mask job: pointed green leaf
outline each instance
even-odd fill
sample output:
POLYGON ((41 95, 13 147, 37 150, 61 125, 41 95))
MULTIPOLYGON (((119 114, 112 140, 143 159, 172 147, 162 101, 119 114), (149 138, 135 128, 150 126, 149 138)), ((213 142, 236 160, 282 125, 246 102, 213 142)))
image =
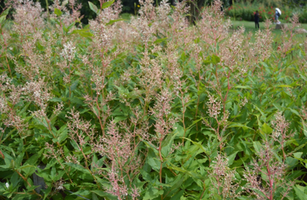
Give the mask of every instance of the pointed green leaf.
POLYGON ((105 25, 110 25, 114 24, 114 23, 119 21, 123 21, 125 19, 114 19, 116 20, 111 20, 105 25))
POLYGON ((147 162, 152 168, 153 169, 157 171, 161 170, 160 169, 160 166, 161 162, 158 157, 156 157, 154 153, 152 152, 154 151, 149 151, 152 153, 148 153, 147 162))
POLYGON ((25 165, 32 165, 36 164, 37 161, 39 157, 40 157, 43 150, 40 151, 33 155, 28 159, 26 161, 24 164, 25 165))
POLYGON ((230 167, 233 163, 236 156, 238 152, 236 152, 227 157, 228 159, 228 164, 230 167))
POLYGON ((96 5, 95 6, 92 2, 88 2, 90 9, 96 13, 98 16, 99 12, 99 11, 96 5))
POLYGON ((56 8, 55 7, 54 12, 58 17, 62 15, 62 11, 60 9, 56 8))
POLYGON ((18 169, 21 170, 25 173, 26 178, 27 177, 31 175, 35 172, 36 168, 36 166, 27 164, 28 165, 24 165, 18 169))
POLYGON ((2 16, 0 18, 0 24, 5 21, 6 17, 6 15, 2 16))
POLYGON ((11 7, 8 8, 4 11, 2 12, 0 16, 7 16, 11 7))
POLYGON ((115 1, 116 0, 111 0, 113 1, 110 1, 103 3, 101 9, 104 9, 110 7, 115 1))
POLYGON ((143 200, 151 200, 156 198, 163 194, 163 190, 160 190, 154 187, 149 187, 145 194, 145 197, 144 195, 143 200))
POLYGON ((107 197, 111 199, 112 199, 114 198, 115 197, 111 195, 111 194, 104 192, 100 190, 92 190, 91 192, 101 197, 107 197))
POLYGON ((261 153, 260 152, 262 148, 262 146, 260 142, 258 141, 254 141, 256 142, 253 142, 254 149, 255 149, 257 153, 261 153))
POLYGON ((306 187, 300 186, 301 185, 297 185, 293 187, 297 196, 300 200, 306 200, 306 193, 304 191, 306 187))
POLYGON ((73 168, 86 174, 89 174, 90 172, 88 170, 81 166, 77 164, 73 163, 66 163, 64 164, 73 168))
POLYGON ((20 153, 17 157, 15 161, 15 167, 18 168, 21 164, 23 160, 24 156, 24 152, 20 153))
POLYGON ((262 126, 261 130, 265 133, 268 134, 272 133, 273 129, 268 125, 267 125, 265 122, 262 126))

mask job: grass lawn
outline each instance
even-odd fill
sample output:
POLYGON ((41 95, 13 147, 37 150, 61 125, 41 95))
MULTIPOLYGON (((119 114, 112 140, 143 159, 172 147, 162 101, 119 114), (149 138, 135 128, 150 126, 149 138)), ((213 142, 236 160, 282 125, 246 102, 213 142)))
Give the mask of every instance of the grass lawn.
MULTIPOLYGON (((241 26, 244 26, 245 30, 245 33, 253 32, 253 36, 255 34, 257 30, 255 27, 255 23, 250 21, 236 21, 232 20, 232 24, 234 29, 236 29, 241 26)), ((279 42, 282 36, 282 30, 278 29, 275 29, 275 24, 272 24, 272 31, 275 36, 274 35, 274 40, 275 42, 279 42)), ((304 41, 307 35, 307 34, 303 33, 304 34, 296 34, 294 37, 299 40, 304 41)), ((265 26, 264 22, 260 22, 260 29, 264 29, 265 27, 265 26)), ((307 31, 307 24, 301 24, 300 28, 306 29, 307 31)), ((284 23, 287 24, 288 26, 292 26, 291 25, 290 23, 284 23)))

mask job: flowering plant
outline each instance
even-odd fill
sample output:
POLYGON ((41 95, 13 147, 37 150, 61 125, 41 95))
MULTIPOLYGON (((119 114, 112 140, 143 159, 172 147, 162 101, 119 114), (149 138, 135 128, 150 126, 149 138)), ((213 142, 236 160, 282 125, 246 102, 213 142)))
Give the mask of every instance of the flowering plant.
POLYGON ((292 18, 292 28, 283 28, 282 37, 277 40, 270 27, 271 21, 266 21, 266 28, 255 33, 246 34, 244 27, 234 31, 230 31, 231 21, 226 19, 221 9, 221 1, 216 1, 209 7, 203 8, 195 26, 191 26, 186 18, 190 8, 183 2, 172 7, 164 0, 155 8, 151 0, 141 0, 137 15, 125 22, 120 18, 121 6, 119 2, 101 2, 99 8, 92 3, 91 8, 98 16, 84 27, 78 24, 80 18, 79 7, 74 0, 69 1, 73 16, 67 9, 67 5, 56 0, 50 8, 50 16, 46 15, 40 5, 29 0, 11 2, 8 6, 14 7, 14 20, 8 28, 7 11, 0 15, 1 48, 0 53, 0 195, 10 199, 227 199, 239 198, 278 199, 287 198, 304 199, 306 187, 303 181, 306 168, 306 98, 306 58, 307 43, 292 30, 299 25, 297 15, 292 18))

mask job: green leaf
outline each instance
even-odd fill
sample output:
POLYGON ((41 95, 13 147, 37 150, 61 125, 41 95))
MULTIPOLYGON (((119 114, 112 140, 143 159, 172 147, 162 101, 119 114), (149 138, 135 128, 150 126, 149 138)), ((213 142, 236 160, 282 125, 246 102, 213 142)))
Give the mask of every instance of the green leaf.
POLYGON ((220 58, 216 55, 214 53, 211 57, 213 65, 214 64, 216 64, 220 62, 220 58))
POLYGON ((152 150, 150 150, 148 154, 147 161, 147 162, 154 170, 158 171, 160 170, 160 166, 161 162, 159 158, 156 156, 152 150))
POLYGON ((90 195, 90 191, 86 190, 80 190, 71 194, 79 196, 77 195, 86 196, 90 195))
POLYGON ((263 118, 264 122, 266 120, 266 116, 264 112, 255 104, 253 104, 256 109, 261 113, 261 117, 259 119, 259 114, 255 114, 253 115, 257 116, 258 124, 260 127, 262 125, 261 121, 259 120, 263 118))
POLYGON ((183 137, 184 135, 184 129, 180 124, 176 123, 175 124, 174 126, 177 137, 183 137))
POLYGON ((74 30, 70 33, 73 34, 79 34, 81 37, 90 38, 94 35, 88 30, 86 29, 81 29, 79 30, 74 30))
POLYGON ((197 146, 208 156, 210 154, 208 150, 206 150, 202 144, 198 142, 195 142, 188 138, 184 138, 184 139, 189 141, 193 143, 193 144, 197 146))
POLYGON ((278 85, 275 87, 282 87, 280 88, 286 87, 287 88, 291 88, 293 86, 287 85, 278 85))
POLYGON ((268 125, 267 125, 265 122, 262 126, 261 130, 266 134, 268 134, 272 133, 273 129, 268 125))
POLYGON ((303 152, 295 152, 297 153, 293 153, 293 156, 298 159, 300 159, 303 154, 303 152))
POLYGON ((289 168, 293 168, 297 166, 298 162, 298 160, 294 158, 290 157, 287 157, 285 163, 287 164, 289 168))
POLYGON ((1 25, 3 21, 4 22, 6 20, 6 16, 1 16, 0 19, 0 23, 1 25))
POLYGON ((0 16, 7 16, 11 7, 8 8, 2 12, 0 16))
POLYGON ((23 152, 21 153, 17 156, 17 157, 15 161, 15 168, 19 168, 17 167, 21 166, 22 160, 23 162, 24 152, 23 152))
POLYGON ((68 99, 72 102, 71 103, 79 105, 83 105, 83 101, 79 98, 77 97, 72 97, 68 99))
POLYGON ((49 100, 47 101, 52 102, 62 102, 62 99, 60 98, 55 97, 49 100))
POLYGON ((293 109, 289 108, 289 109, 291 112, 299 117, 300 117, 302 116, 298 113, 299 112, 293 109))
MULTIPOLYGON (((53 160, 49 160, 49 162, 48 162, 46 167, 45 168, 45 169, 49 169, 55 165, 57 164, 57 160, 55 159, 51 159, 53 160)), ((39 169, 38 169, 38 171, 43 171, 39 169)), ((64 147, 65 147, 65 146, 64 145, 64 147)))
POLYGON ((19 194, 15 195, 12 199, 13 200, 18 200, 33 199, 34 198, 33 195, 27 194, 19 194))
POLYGON ((7 9, 1 13, 0 18, 0 23, 1 25, 3 21, 4 22, 6 19, 7 14, 8 15, 10 8, 7 9))
POLYGON ((77 87, 79 83, 79 81, 77 80, 73 82, 70 88, 72 90, 70 91, 74 91, 77 87))
POLYGON ((36 168, 36 166, 27 164, 28 165, 24 165, 19 168, 19 170, 22 170, 26 175, 25 176, 27 177, 31 175, 35 172, 36 168))
POLYGON ((59 18, 62 14, 62 11, 60 9, 56 8, 55 7, 54 12, 59 18))
POLYGON ((164 38, 156 39, 154 42, 154 44, 158 44, 164 42, 169 38, 166 37, 164 38))
POLYGON ((89 38, 93 37, 93 34, 91 32, 87 31, 81 31, 83 32, 79 32, 79 35, 82 37, 89 38))
POLYGON ((90 173, 88 170, 81 166, 77 164, 73 163, 65 163, 65 165, 69 166, 77 170, 87 174, 91 174, 90 173))
POLYGON ((96 5, 95 6, 92 2, 88 2, 90 9, 96 13, 98 16, 99 12, 99 11, 96 5))
POLYGON ((111 20, 105 25, 110 25, 114 24, 114 23, 119 21, 123 21, 125 19, 114 19, 116 20, 111 20))
POLYGON ((174 133, 176 134, 168 134, 166 138, 163 140, 162 145, 162 155, 166 157, 167 157, 169 153, 171 150, 174 139, 178 132, 174 133))
POLYGON ((35 172, 36 175, 44 179, 44 181, 49 182, 53 181, 52 180, 49 175, 50 175, 50 170, 45 170, 38 168, 37 167, 37 172, 35 172))
POLYGON ((234 86, 234 88, 245 89, 253 89, 249 86, 236 85, 238 86, 234 86))
POLYGON ((76 22, 72 22, 67 28, 68 31, 67 32, 73 27, 74 27, 75 23, 76 22))
MULTIPOLYGON (((7 169, 11 168, 11 160, 13 160, 13 159, 10 155, 3 151, 5 165, 0 165, 0 169, 7 169)), ((0 146, 2 150, 3 147, 4 146, 0 146)))
POLYGON ((300 200, 306 200, 306 196, 307 194, 303 191, 305 191, 306 187, 300 186, 301 185, 297 185, 293 187, 297 196, 300 200))
POLYGON ((92 200, 99 200, 98 196, 94 193, 92 193, 92 200))
POLYGON ((56 167, 52 167, 51 169, 50 176, 53 181, 56 181, 55 177, 56 175, 57 170, 56 167))
POLYGON ((184 192, 184 190, 180 190, 178 193, 173 196, 170 200, 177 200, 181 198, 184 192))
POLYGON ((77 143, 73 140, 70 141, 70 142, 72 146, 73 146, 76 151, 80 151, 80 149, 77 143))
POLYGON ((228 128, 237 127, 244 129, 242 130, 247 130, 248 129, 253 131, 255 130, 243 124, 239 123, 232 122, 228 127, 228 128))
POLYGON ((110 1, 109 1, 102 4, 101 9, 104 9, 109 7, 116 1, 114 0, 110 1))
MULTIPOLYGON (((170 195, 171 195, 174 193, 170 191, 175 191, 181 188, 183 183, 186 181, 189 176, 186 174, 182 175, 184 174, 179 174, 171 184, 173 186, 169 189, 170 193, 169 191, 170 195)), ((172 200, 173 198, 175 199, 173 195, 172 200)), ((175 196, 177 196, 176 194, 175 196)))
POLYGON ((262 148, 262 146, 260 142, 258 141, 254 141, 253 144, 254 148, 257 153, 260 153, 262 148))
POLYGON ((114 121, 115 123, 126 120, 128 117, 126 116, 118 116, 114 118, 114 121))
POLYGON ((108 193, 104 192, 100 190, 92 190, 91 192, 101 197, 107 197, 113 199, 114 197, 114 196, 108 193))
POLYGON ((149 187, 149 188, 146 192, 143 198, 143 200, 151 200, 156 198, 163 194, 163 190, 158 190, 157 188, 153 187, 149 187))
POLYGON ((68 132, 66 124, 65 126, 62 126, 58 131, 58 142, 61 143, 68 137, 68 132))
POLYGON ((212 56, 208 56, 206 59, 206 60, 203 61, 205 65, 212 64, 218 64, 220 61, 220 59, 217 55, 213 54, 212 56))
POLYGON ((70 30, 75 24, 75 22, 71 23, 67 28, 64 24, 63 27, 63 31, 66 33, 68 33, 70 30))
POLYGON ((12 187, 16 187, 19 183, 19 182, 21 179, 17 173, 15 172, 14 172, 10 179, 10 183, 14 186, 12 187))
POLYGON ((31 164, 31 165, 36 164, 37 161, 39 157, 40 157, 43 150, 40 150, 40 151, 36 153, 29 158, 28 158, 24 164, 24 165, 31 164))
POLYGON ((228 164, 230 167, 233 163, 236 156, 238 152, 236 152, 227 157, 228 159, 228 164))

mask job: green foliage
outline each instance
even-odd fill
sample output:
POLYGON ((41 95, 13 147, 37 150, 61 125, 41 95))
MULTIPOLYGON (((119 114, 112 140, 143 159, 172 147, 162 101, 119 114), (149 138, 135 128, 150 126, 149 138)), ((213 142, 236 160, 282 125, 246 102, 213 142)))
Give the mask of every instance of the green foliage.
POLYGON ((99 14, 99 10, 98 10, 97 6, 95 6, 92 2, 88 2, 90 9, 96 13, 98 15, 99 14))
MULTIPOLYGON (((290 19, 295 11, 294 9, 289 7, 290 6, 283 6, 281 7, 274 4, 273 4, 269 6, 262 3, 256 2, 252 3, 236 3, 226 9, 226 15, 235 19, 238 20, 254 21, 254 15, 256 11, 258 11, 260 16, 260 21, 264 21, 267 19, 269 19, 274 22, 275 8, 278 7, 282 10, 282 15, 278 18, 285 22, 289 22, 290 19)), ((300 20, 300 22, 304 23, 304 20, 300 20)))
MULTIPOLYGON (((117 12, 110 1, 98 6, 98 2, 88 2, 89 9, 96 15, 111 10, 89 26, 82 27, 65 15, 65 10, 55 9, 50 20, 43 20, 44 24, 28 23, 29 28, 16 18, 11 29, 1 28, 0 53, 1 73, 0 82, 0 194, 9 199, 166 199, 174 200, 197 199, 281 199, 284 195, 289 199, 304 199, 307 192, 305 180, 307 157, 307 125, 306 49, 304 38, 296 39, 293 32, 287 32, 278 40, 272 37, 270 29, 265 29, 252 36, 241 30, 230 34, 227 22, 219 14, 220 7, 204 9, 209 19, 200 19, 198 26, 188 26, 185 13, 181 10, 165 5, 156 10, 144 9, 138 18, 131 17, 129 22, 114 17, 117 12)), ((6 18, 1 18, 1 24, 7 22, 6 18)))
POLYGON ((297 14, 299 17, 299 22, 302 23, 307 23, 307 6, 300 6, 302 7, 297 7, 297 8, 293 10, 293 15, 294 13, 297 14))

